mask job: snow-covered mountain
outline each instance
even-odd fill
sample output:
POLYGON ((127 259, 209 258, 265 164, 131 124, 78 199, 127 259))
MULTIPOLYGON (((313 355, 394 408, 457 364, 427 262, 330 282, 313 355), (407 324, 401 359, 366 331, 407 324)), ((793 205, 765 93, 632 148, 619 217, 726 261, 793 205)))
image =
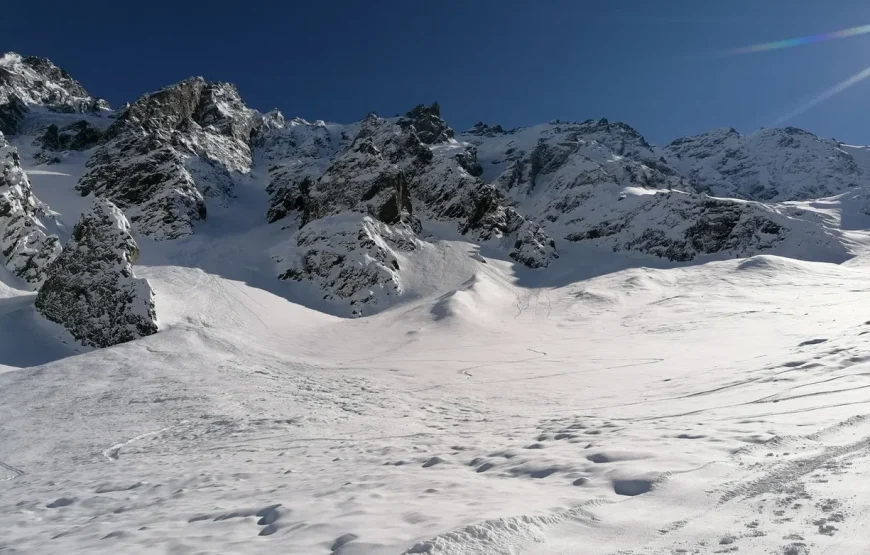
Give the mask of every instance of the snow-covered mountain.
POLYGON ((674 167, 716 196, 726 196, 764 201, 779 201, 802 200, 833 196, 865 184, 868 176, 840 142, 821 138, 792 126, 781 129, 763 129, 749 135, 742 135, 733 129, 720 129, 696 136, 677 139, 665 147, 667 158, 674 167))
POLYGON ((104 100, 90 96, 86 90, 65 71, 44 58, 32 56, 24 56, 14 53, 7 53, 0 56, 0 132, 11 134, 17 131, 30 107, 36 105, 60 113, 93 112, 108 110, 109 106, 104 100))
POLYGON ((552 122, 514 131, 481 123, 458 134, 441 117, 439 105, 419 105, 400 118, 382 118, 374 114, 350 125, 287 119, 278 111, 262 114, 247 107, 234 86, 192 78, 144 96, 116 113, 90 96, 80 84, 47 60, 8 54, 2 58, 4 109, 9 113, 24 105, 15 140, 38 149, 33 162, 50 166, 72 155, 86 164, 74 188, 80 195, 107 198, 120 207, 139 235, 169 241, 194 234, 211 209, 234 209, 239 192, 260 187, 270 198, 258 225, 279 227, 284 231, 266 248, 272 255, 274 278, 312 285, 339 313, 372 314, 412 294, 404 282, 404 266, 424 244, 458 234, 527 267, 546 271, 566 243, 582 243, 618 252, 634 252, 680 262, 777 252, 810 260, 845 260, 851 256, 851 243, 824 213, 764 201, 803 201, 861 189, 865 179, 862 167, 843 146, 796 129, 764 130, 745 138, 732 131, 716 131, 656 148, 628 125, 596 119, 580 123, 552 122))
POLYGON ((370 114, 348 123, 313 122, 250 108, 234 85, 191 77, 113 109, 44 57, 0 56, 0 436, 0 551, 36 553, 293 553, 343 555, 426 553, 432 555, 754 553, 866 553, 870 548, 862 527, 870 506, 854 489, 870 476, 870 428, 866 416, 866 270, 870 256, 870 148, 838 143, 794 128, 766 129, 747 135, 722 129, 656 146, 627 124, 603 120, 546 123, 515 129, 481 123, 461 132, 443 118, 438 104, 419 104, 396 118, 370 114))

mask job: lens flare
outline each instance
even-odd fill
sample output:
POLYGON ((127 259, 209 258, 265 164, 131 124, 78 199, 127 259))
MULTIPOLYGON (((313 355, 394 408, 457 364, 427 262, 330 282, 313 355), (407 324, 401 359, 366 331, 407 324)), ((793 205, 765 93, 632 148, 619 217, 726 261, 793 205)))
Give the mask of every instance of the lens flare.
POLYGON ((853 37, 870 33, 870 25, 864 25, 837 31, 815 35, 760 44, 733 49, 724 53, 727 55, 740 55, 771 51, 838 39, 853 37))
POLYGON ((843 81, 824 91, 819 95, 781 117, 773 123, 774 128, 802 114, 836 95, 865 80, 870 77, 870 67, 864 69, 843 81))

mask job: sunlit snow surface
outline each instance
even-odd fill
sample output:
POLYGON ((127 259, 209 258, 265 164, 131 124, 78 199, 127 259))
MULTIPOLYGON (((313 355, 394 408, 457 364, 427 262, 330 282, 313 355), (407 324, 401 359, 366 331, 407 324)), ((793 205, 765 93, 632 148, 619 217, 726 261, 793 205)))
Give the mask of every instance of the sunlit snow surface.
MULTIPOLYGON (((655 554, 700 553, 857 554, 870 552, 867 526, 870 507, 870 345, 870 258, 861 255, 841 266, 766 256, 669 268, 661 261, 566 245, 559 260, 545 272, 524 270, 468 243, 434 239, 412 260, 405 260, 407 301, 367 319, 343 319, 289 301, 302 287, 270 279, 268 248, 280 239, 278 226, 250 228, 245 218, 263 218, 264 197, 252 175, 251 191, 241 191, 233 210, 210 212, 210 221, 189 239, 160 243, 141 240, 143 255, 137 274, 150 280, 156 292, 160 334, 109 349, 78 353, 32 312, 33 294, 18 290, 6 275, 0 281, 0 552, 45 554, 68 553, 520 554, 655 554)), ((28 168, 38 197, 71 212, 57 215, 60 227, 70 229, 82 204, 70 189, 81 169, 71 160, 46 168, 28 168)), ((802 207, 834 218, 845 217, 837 198, 802 207)), ((867 241, 863 232, 851 231, 858 252, 867 241)))

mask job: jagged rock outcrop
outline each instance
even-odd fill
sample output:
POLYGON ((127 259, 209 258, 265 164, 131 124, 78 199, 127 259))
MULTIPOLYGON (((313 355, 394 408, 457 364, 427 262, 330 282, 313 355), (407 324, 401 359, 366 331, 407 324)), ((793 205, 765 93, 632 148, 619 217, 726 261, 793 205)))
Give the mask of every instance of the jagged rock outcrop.
POLYGON ((42 219, 47 217, 45 207, 34 195, 28 178, 20 165, 17 149, 9 145, 0 132, 0 252, 5 267, 14 275, 25 282, 30 288, 36 288, 44 281, 46 268, 57 257, 61 250, 57 236, 47 233, 42 219))
POLYGON ((325 173, 336 154, 352 142, 356 135, 358 125, 346 126, 326 123, 322 121, 310 123, 298 117, 286 123, 280 112, 273 112, 263 117, 263 121, 256 130, 255 141, 261 149, 262 157, 269 165, 269 183, 266 190, 270 195, 270 204, 267 214, 267 222, 272 223, 293 214, 301 216, 304 205, 303 200, 313 181, 325 173))
MULTIPOLYGON (((705 255, 748 256, 782 247, 794 236, 800 236, 808 226, 787 211, 737 200, 710 198, 702 192, 711 188, 695 173, 683 174, 674 155, 650 145, 634 130, 623 124, 590 120, 582 123, 552 123, 506 131, 480 124, 457 138, 475 144, 484 172, 484 178, 506 197, 500 204, 511 206, 524 216, 542 223, 548 234, 574 242, 585 241, 619 251, 634 251, 683 262, 705 255)), ((821 229, 813 242, 827 243, 837 259, 843 257, 846 250, 839 238, 821 229)), ((782 131, 789 136, 798 135, 785 142, 794 147, 794 141, 810 140, 799 133, 782 131)), ((811 155, 825 157, 825 164, 834 160, 824 148, 811 155)), ((851 174, 850 164, 844 164, 839 176, 851 174)), ((685 143, 686 155, 700 156, 685 143)))
POLYGON ((422 144, 412 130, 406 130, 372 114, 361 123, 359 131, 353 142, 336 156, 325 172, 307 187, 302 209, 302 224, 331 215, 347 211, 352 211, 365 213, 385 223, 413 222, 413 210, 410 198, 409 181, 433 158, 430 149, 422 144))
POLYGON ((589 241, 610 247, 615 251, 634 251, 652 255, 674 261, 687 262, 703 255, 722 254, 729 256, 750 256, 772 248, 785 239, 790 231, 788 217, 760 205, 708 197, 676 191, 666 191, 622 200, 625 210, 601 208, 600 214, 577 223, 574 231, 565 236, 568 241, 589 241))
POLYGON ((49 125, 45 130, 42 136, 38 139, 39 143, 44 149, 52 151, 80 150, 86 150, 93 147, 98 143, 104 133, 86 120, 80 120, 59 128, 56 124, 49 125))
POLYGON ((716 196, 734 197, 762 201, 806 200, 836 195, 868 182, 869 176, 839 142, 822 138, 794 127, 788 127, 781 129, 763 129, 749 135, 742 135, 733 129, 719 129, 696 136, 678 139, 670 143, 665 150, 670 163, 682 173, 716 196))
POLYGON ((34 56, 24 56, 14 53, 5 53, 0 58, 0 132, 11 134, 15 133, 28 110, 27 105, 37 105, 44 106, 53 111, 64 113, 100 112, 109 109, 109 105, 102 99, 91 97, 81 84, 76 81, 65 71, 55 65, 48 59, 34 56))
POLYGON ((446 142, 454 137, 454 132, 440 116, 440 105, 436 102, 429 106, 421 104, 406 113, 404 117, 399 119, 397 123, 402 127, 413 126, 416 134, 421 142, 428 145, 446 142))
POLYGON ((124 111, 105 133, 102 144, 88 163, 88 170, 75 188, 83 195, 93 194, 108 198, 123 209, 139 232, 160 239, 170 239, 193 233, 194 222, 207 218, 206 197, 222 199, 233 198, 234 182, 249 173, 252 162, 250 143, 255 121, 253 112, 246 107, 233 86, 225 83, 210 83, 201 78, 193 78, 144 96, 124 111))
POLYGON ((349 300, 356 315, 403 291, 399 252, 412 253, 422 242, 417 236, 421 229, 417 211, 423 217, 451 223, 459 232, 477 240, 499 242, 514 261, 532 268, 545 267, 558 256, 554 242, 542 227, 519 213, 497 185, 484 184, 473 146, 454 141, 452 129, 440 120, 437 104, 430 107, 419 106, 394 122, 371 114, 358 124, 341 128, 298 121, 294 126, 272 127, 264 134, 265 153, 276 163, 270 169, 272 202, 267 218, 273 222, 288 217, 287 227, 299 226, 286 251, 276 255, 282 278, 314 283, 323 289, 328 300, 349 300), (427 144, 417 132, 422 128, 427 144))
MULTIPOLYGON (((420 229, 413 211, 418 210, 427 217, 455 223, 460 232, 481 240, 506 239, 513 256, 522 263, 530 262, 534 268, 544 266, 556 256, 554 245, 540 226, 532 224, 516 211, 498 186, 486 184, 478 178, 481 172, 473 146, 452 141, 452 130, 439 118, 437 104, 430 107, 419 106, 395 123, 371 114, 358 125, 354 140, 330 157, 328 166, 317 175, 322 166, 314 163, 320 153, 333 151, 341 141, 323 125, 314 132, 306 130, 308 149, 301 148, 295 143, 294 158, 272 168, 272 205, 268 217, 273 221, 295 211, 300 215, 299 222, 303 226, 314 220, 349 211, 361 212, 387 224, 406 223, 413 229, 420 229), (427 146, 417 133, 417 126, 420 121, 428 139, 439 141, 427 146), (522 227, 525 231, 518 237, 513 237, 522 227)), ((346 142, 347 132, 340 135, 346 142)))
POLYGON ((43 164, 59 163, 62 159, 63 153, 71 151, 80 151, 87 150, 96 146, 103 135, 102 131, 86 120, 80 120, 61 127, 53 123, 46 127, 41 136, 34 141, 34 145, 39 146, 43 149, 36 156, 36 161, 43 164))
POLYGON ((17 96, 13 94, 8 96, 6 102, 0 102, 0 132, 9 135, 16 133, 19 129, 29 111, 25 103, 17 96))
POLYGON ((274 258, 280 269, 279 279, 309 282, 322 290, 324 299, 349 301, 354 316, 361 316, 403 292, 399 258, 401 252, 410 253, 419 247, 415 231, 406 224, 388 225, 370 216, 357 213, 346 213, 311 222, 296 233, 286 254, 274 258))
POLYGON ((97 199, 88 211, 81 216, 61 254, 48 268, 48 277, 37 295, 35 306, 44 317, 63 326, 77 341, 86 346, 102 348, 156 333, 157 329, 153 290, 147 280, 135 277, 132 265, 138 255, 138 247, 132 236, 129 223, 117 206, 105 199, 97 199))

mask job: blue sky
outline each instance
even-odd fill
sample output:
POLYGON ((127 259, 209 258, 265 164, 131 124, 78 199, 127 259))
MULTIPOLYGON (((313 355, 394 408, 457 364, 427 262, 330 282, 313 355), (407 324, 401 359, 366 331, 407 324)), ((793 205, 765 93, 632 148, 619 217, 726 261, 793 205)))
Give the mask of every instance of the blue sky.
MULTIPOLYGON (((370 111, 392 116, 422 102, 440 101, 444 117, 456 128, 466 128, 479 120, 511 127, 554 119, 575 120, 604 117, 629 123, 655 143, 725 125, 746 132, 773 123, 827 89, 870 66, 870 35, 738 56, 716 56, 719 51, 754 44, 816 34, 870 23, 870 3, 857 0, 823 2, 816 0, 624 0, 620 2, 575 0, 501 1, 490 0, 300 1, 124 2, 95 0, 86 4, 45 0, 5 4, 0 49, 49 57, 76 77, 93 93, 117 104, 195 74, 236 83, 248 104, 264 111, 278 106, 285 115, 344 122, 358 119, 370 111)), ((786 122, 825 136, 851 142, 870 143, 870 78, 851 87, 786 122)))

